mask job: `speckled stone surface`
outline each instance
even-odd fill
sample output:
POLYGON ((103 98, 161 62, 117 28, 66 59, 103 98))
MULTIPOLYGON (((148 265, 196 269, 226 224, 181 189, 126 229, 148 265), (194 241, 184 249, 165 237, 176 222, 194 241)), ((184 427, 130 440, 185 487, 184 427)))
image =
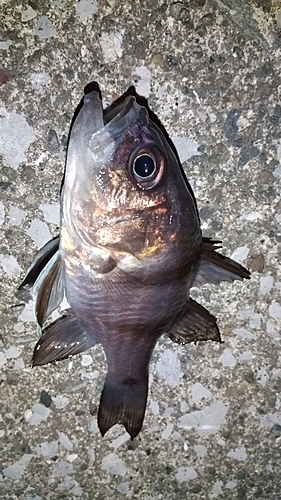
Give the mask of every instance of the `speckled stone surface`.
POLYGON ((281 264, 281 200, 281 100, 281 2, 254 0, 141 1, 89 0, 0 0, 0 143, 1 165, 0 192, 0 230, 1 320, 0 343, 0 500, 116 499, 167 500, 203 499, 281 500, 281 264), (178 346, 163 337, 157 345, 151 364, 148 406, 142 432, 132 443, 122 426, 116 426, 101 439, 97 426, 97 407, 105 373, 105 362, 102 350, 98 347, 81 356, 50 366, 32 369, 29 361, 38 335, 30 303, 24 306, 15 299, 14 293, 36 250, 58 231, 59 219, 59 191, 63 171, 66 140, 72 116, 87 84, 94 80, 99 81, 105 102, 109 102, 132 84, 144 95, 175 141, 197 198, 204 234, 223 240, 225 254, 234 256, 252 270, 252 281, 193 289, 193 296, 218 317, 224 343, 178 346))

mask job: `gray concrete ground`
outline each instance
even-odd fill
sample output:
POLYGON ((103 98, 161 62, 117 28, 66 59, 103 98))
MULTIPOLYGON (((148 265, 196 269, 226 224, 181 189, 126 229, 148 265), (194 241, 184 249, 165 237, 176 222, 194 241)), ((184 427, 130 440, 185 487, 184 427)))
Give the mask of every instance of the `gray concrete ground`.
POLYGON ((161 0, 129 1, 97 0, 0 0, 0 150, 1 154, 0 203, 1 244, 0 249, 1 295, 0 377, 1 500, 113 499, 171 500, 200 499, 281 500, 281 364, 280 341, 281 305, 280 244, 281 204, 280 199, 281 165, 281 97, 281 2, 255 0, 204 0, 176 2, 161 0), (105 373, 104 355, 101 349, 94 348, 86 354, 51 366, 31 369, 30 360, 38 335, 30 303, 25 307, 15 299, 14 293, 36 250, 58 231, 59 217, 58 203, 66 140, 72 116, 86 84, 94 80, 99 81, 106 103, 122 93, 132 84, 144 95, 175 141, 197 198, 204 234, 223 240, 225 254, 234 256, 252 269, 252 281, 193 289, 193 295, 217 317, 224 340, 223 345, 207 344, 179 346, 164 338, 157 344, 150 370, 151 381, 147 412, 142 431, 136 440, 130 441, 123 427, 117 425, 102 439, 97 428, 97 407, 105 373))

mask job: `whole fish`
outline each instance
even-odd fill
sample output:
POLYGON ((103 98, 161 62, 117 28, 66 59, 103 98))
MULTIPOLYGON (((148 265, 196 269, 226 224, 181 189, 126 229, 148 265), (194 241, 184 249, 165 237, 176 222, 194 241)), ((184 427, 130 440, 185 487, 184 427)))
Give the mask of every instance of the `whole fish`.
POLYGON ((71 130, 68 147, 64 183, 62 192, 60 236, 47 243, 36 255, 19 290, 22 297, 28 288, 34 300, 36 318, 41 330, 49 315, 60 305, 65 295, 70 307, 60 318, 44 328, 33 353, 33 365, 40 365, 63 359, 86 350, 98 343, 102 344, 106 357, 108 369, 98 412, 98 425, 103 436, 114 424, 122 423, 133 439, 141 430, 147 401, 149 362, 157 340, 165 331, 174 342, 182 344, 204 340, 221 341, 215 317, 189 296, 190 287, 208 282, 215 283, 250 277, 250 273, 239 264, 217 252, 217 243, 202 237, 196 203, 191 188, 184 175, 175 150, 163 128, 140 96, 131 89, 104 111, 99 92, 93 91, 86 94, 71 130))

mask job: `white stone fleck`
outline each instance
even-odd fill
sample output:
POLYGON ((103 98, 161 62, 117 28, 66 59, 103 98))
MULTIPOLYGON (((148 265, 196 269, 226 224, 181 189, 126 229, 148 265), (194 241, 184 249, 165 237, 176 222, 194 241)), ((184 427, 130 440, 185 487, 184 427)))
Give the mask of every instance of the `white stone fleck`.
POLYGON ((12 40, 8 40, 4 41, 0 41, 0 50, 6 50, 13 44, 12 40))
POLYGON ((123 482, 118 485, 116 489, 121 493, 125 493, 128 498, 132 498, 133 494, 129 487, 130 485, 131 484, 127 481, 128 482, 123 482))
POLYGON ((261 322, 263 319, 263 315, 260 313, 256 313, 250 318, 249 323, 250 328, 259 329, 261 326, 261 322))
POLYGON ((217 498, 222 492, 222 490, 223 482, 219 480, 215 482, 210 492, 209 497, 212 498, 217 498))
POLYGON ((101 373, 97 370, 93 370, 95 371, 86 371, 88 372, 82 371, 81 374, 81 379, 92 380, 96 379, 100 374, 101 373))
POLYGON ((191 390, 191 397, 193 402, 198 402, 202 400, 210 398, 212 395, 212 393, 200 383, 196 383, 192 385, 191 390))
POLYGON ((5 476, 12 479, 20 479, 25 470, 25 469, 34 455, 32 454, 24 454, 20 459, 13 464, 3 469, 3 471, 2 471, 4 475, 5 476))
POLYGON ((168 439, 171 435, 173 431, 174 427, 175 426, 171 423, 168 423, 166 427, 162 433, 161 438, 164 439, 168 439))
POLYGON ((15 206, 11 206, 9 212, 9 224, 13 226, 20 226, 25 216, 25 211, 15 206))
POLYGON ((180 409, 182 413, 188 412, 189 408, 189 406, 186 401, 182 400, 180 403, 180 409))
POLYGON ((36 23, 34 30, 34 34, 38 36, 40 38, 48 38, 56 36, 57 32, 56 28, 52 25, 51 21, 45 16, 40 16, 42 17, 39 17, 36 23))
POLYGON ((257 337, 256 334, 252 333, 248 330, 244 328, 234 328, 232 332, 236 335, 241 337, 245 339, 254 340, 256 340, 257 337))
POLYGON ((40 443, 36 446, 36 450, 38 454, 47 458, 51 458, 57 455, 58 451, 58 441, 52 441, 50 442, 44 442, 40 443))
POLYGON ((51 410, 40 403, 34 404, 31 410, 31 415, 27 414, 27 412, 25 413, 26 419, 26 421, 30 423, 32 425, 38 425, 42 422, 47 420, 47 419, 51 413, 51 410))
POLYGON ((198 458, 204 458, 207 454, 207 450, 206 446, 202 445, 194 445, 194 450, 198 458))
POLYGON ((6 359, 4 352, 0 351, 0 369, 5 364, 7 360, 6 359))
POLYGON ((22 322, 18 322, 18 323, 14 325, 14 330, 18 332, 22 332, 24 330, 24 326, 22 322))
POLYGON ((38 158, 34 161, 35 165, 38 166, 46 161, 48 157, 48 153, 46 152, 44 152, 40 154, 38 158))
POLYGON ((73 473, 74 472, 73 465, 70 463, 64 460, 58 460, 55 465, 53 475, 54 473, 54 477, 63 477, 73 473))
POLYGON ((169 418, 174 412, 174 408, 172 407, 166 407, 164 411, 163 416, 165 418, 169 418))
POLYGON ((140 79, 136 84, 136 90, 138 94, 145 96, 143 97, 148 97, 150 93, 150 88, 151 74, 150 70, 147 67, 143 66, 139 66, 141 67, 136 67, 132 72, 132 77, 139 77, 140 79))
POLYGON ((274 171, 273 174, 273 176, 277 178, 280 177, 281 177, 281 166, 277 166, 274 171))
POLYGON ((91 355, 84 354, 83 356, 82 354, 82 366, 89 366, 93 363, 93 359, 91 355))
POLYGON ((95 462, 96 457, 95 454, 95 450, 91 448, 87 450, 89 451, 88 452, 89 458, 92 463, 95 462))
POLYGON ((0 430, 0 438, 4 437, 5 433, 5 431, 4 430, 0 430))
POLYGON ((246 259, 249 253, 249 248, 245 246, 242 246, 235 249, 230 258, 240 263, 246 259))
POLYGON ((73 449, 73 444, 65 433, 61 432, 58 432, 58 438, 59 442, 63 448, 64 448, 68 451, 72 451, 73 449))
POLYGON ((122 38, 122 34, 119 32, 110 32, 112 33, 103 32, 99 40, 105 62, 111 62, 116 60, 122 55, 123 49, 121 48, 122 38))
POLYGON ((116 449, 126 442, 130 439, 130 437, 128 433, 125 433, 120 436, 119 436, 110 443, 110 447, 111 446, 115 449, 116 449))
POLYGON ((80 0, 75 6, 78 14, 80 18, 83 22, 86 18, 94 14, 98 11, 98 2, 95 0, 80 0))
POLYGON ((252 362, 252 353, 249 351, 243 351, 239 356, 240 362, 244 364, 251 364, 252 362))
POLYGON ((2 225, 4 223, 5 219, 5 212, 4 205, 2 201, 0 201, 0 225, 2 225))
POLYGON ((228 411, 228 407, 221 401, 218 401, 206 407, 201 410, 186 414, 179 418, 179 426, 184 428, 189 429, 195 428, 200 435, 214 433, 218 431, 221 426, 226 415, 228 411))
POLYGON ((247 458, 247 454, 246 449, 243 445, 242 447, 238 447, 230 451, 227 455, 228 457, 236 459, 238 461, 245 461, 247 458))
POLYGON ((237 486, 237 482, 235 481, 229 481, 225 484, 225 488, 228 489, 233 489, 237 486))
POLYGON ((63 488, 70 490, 71 494, 77 496, 81 496, 83 495, 83 491, 78 482, 72 477, 67 474, 63 477, 62 484, 63 488))
POLYGON ((261 294, 265 294, 270 292, 273 286, 274 282, 273 276, 269 275, 265 276, 262 276, 260 279, 260 284, 259 291, 261 294))
POLYGON ((193 467, 179 467, 176 474, 176 479, 180 482, 187 482, 197 477, 197 473, 193 467))
POLYGON ((52 5, 56 7, 63 8, 65 7, 65 1, 63 0, 50 0, 51 4, 52 5))
POLYGON ((15 276, 19 275, 22 271, 22 267, 18 264, 17 260, 14 256, 6 254, 0 254, 0 264, 4 271, 10 276, 15 276))
POLYGON ((268 375, 268 374, 265 368, 264 367, 260 367, 262 368, 257 369, 256 378, 258 383, 262 385, 263 386, 265 386, 267 381, 268 375))
POLYGON ((243 318, 250 318, 252 317, 254 313, 254 309, 246 309, 244 310, 238 310, 237 312, 237 316, 243 318))
POLYGON ((31 300, 26 303, 24 308, 20 315, 19 315, 18 319, 24 322, 36 322, 36 319, 34 313, 34 305, 32 300, 31 300))
POLYGON ((40 220, 36 219, 34 220, 33 220, 28 230, 26 231, 28 235, 40 248, 51 239, 52 239, 52 236, 50 232, 46 223, 40 220))
POLYGON ((202 154, 198 151, 199 144, 185 136, 174 136, 173 135, 172 140, 178 152, 181 163, 185 162, 189 159, 194 156, 195 156, 202 154))
POLYGON ((41 72, 43 73, 32 73, 30 76, 31 87, 36 93, 41 94, 43 93, 43 87, 52 81, 49 74, 45 72, 41 72))
POLYGON ((158 415, 159 413, 159 404, 156 402, 152 400, 150 400, 150 407, 151 411, 154 415, 158 415))
POLYGON ((226 348, 223 352, 219 358, 219 360, 222 364, 222 365, 227 367, 231 367, 235 366, 236 362, 236 358, 235 358, 230 350, 231 349, 226 348))
POLYGON ((89 429, 90 427, 90 432, 95 433, 93 434, 99 433, 99 429, 98 427, 97 420, 95 417, 90 424, 89 429))
POLYGON ((25 365, 24 366, 24 362, 23 358, 19 358, 15 360, 14 366, 14 370, 19 370, 23 369, 25 365))
POLYGON ((281 319, 281 305, 278 303, 274 301, 270 304, 269 309, 269 314, 272 318, 277 319, 275 320, 281 319))
POLYGON ((116 475, 120 475, 122 476, 126 474, 126 467, 123 461, 119 458, 117 454, 113 453, 110 453, 103 458, 101 468, 110 474, 116 475))
POLYGON ((72 454, 68 454, 66 457, 67 461, 71 463, 75 461, 78 457, 78 455, 74 453, 72 454))
POLYGON ((21 17, 21 21, 24 22, 28 22, 28 21, 33 19, 37 16, 37 12, 31 7, 29 6, 27 9, 22 12, 21 17))
POLYGON ((59 226, 60 224, 60 205, 58 204, 43 204, 39 205, 39 208, 43 213, 44 218, 46 222, 59 226))
POLYGON ((24 500, 43 500, 43 499, 42 497, 37 495, 35 496, 28 495, 24 500))
POLYGON ((279 333, 276 329, 276 325, 271 321, 267 321, 266 326, 266 331, 269 336, 274 340, 272 341, 278 342, 280 339, 279 333))
POLYGON ((277 413, 267 413, 269 414, 262 415, 260 418, 260 424, 265 427, 271 427, 275 424, 281 425, 281 415, 277 413))
POLYGON ((61 395, 60 395, 53 397, 53 401, 57 409, 61 409, 66 407, 69 403, 69 398, 66 397, 61 395))
POLYGON ((262 217, 261 213, 257 212, 253 212, 245 214, 240 217, 241 220, 254 221, 262 218, 262 217))
POLYGON ((25 117, 15 112, 8 113, 6 110, 2 109, 0 115, 0 153, 2 153, 5 160, 12 168, 17 169, 21 163, 25 162, 26 158, 25 154, 31 143, 35 141, 36 137, 33 129, 26 121, 25 117))
POLYGON ((20 352, 16 346, 11 346, 5 351, 5 355, 7 359, 11 359, 19 357, 20 352))
POLYGON ((173 387, 175 387, 178 385, 181 374, 181 366, 180 361, 177 354, 174 350, 170 349, 166 349, 160 357, 156 364, 156 370, 159 376, 164 379, 167 384, 173 387))
POLYGON ((164 85, 159 85, 157 90, 156 93, 156 97, 161 100, 167 95, 167 87, 164 85))

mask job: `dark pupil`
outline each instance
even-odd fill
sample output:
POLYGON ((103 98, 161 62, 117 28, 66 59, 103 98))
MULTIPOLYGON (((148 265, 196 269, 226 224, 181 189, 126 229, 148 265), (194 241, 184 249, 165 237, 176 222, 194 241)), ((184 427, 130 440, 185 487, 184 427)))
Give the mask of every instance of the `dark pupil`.
POLYGON ((144 178, 149 176, 153 173, 155 169, 155 165, 153 159, 148 155, 142 155, 135 160, 134 165, 134 170, 137 176, 144 178))

